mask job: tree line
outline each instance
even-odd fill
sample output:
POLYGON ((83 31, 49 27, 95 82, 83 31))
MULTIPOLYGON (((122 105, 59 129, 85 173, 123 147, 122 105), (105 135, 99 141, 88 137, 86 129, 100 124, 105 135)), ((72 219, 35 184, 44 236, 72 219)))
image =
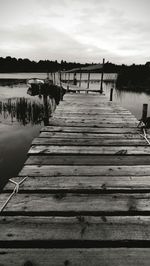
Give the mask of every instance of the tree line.
MULTIPOLYGON (((13 57, 9 56, 8 56, 4 58, 0 56, 0 73, 31 72, 40 72, 44 73, 49 72, 54 72, 74 69, 75 68, 79 68, 77 69, 91 65, 87 63, 83 64, 74 62, 67 62, 63 60, 60 61, 62 62, 48 60, 32 61, 26 58, 24 59, 21 58, 17 59, 13 57)), ((129 88, 133 87, 134 89, 138 87, 139 88, 143 87, 148 88, 150 88, 150 61, 145 64, 141 65, 137 65, 133 64, 128 66, 128 65, 121 64, 123 65, 118 65, 108 62, 106 62, 104 66, 103 71, 106 73, 118 73, 117 86, 119 88, 124 87, 129 88)), ((93 72, 100 72, 103 70, 101 69, 98 70, 93 72)), ((95 64, 93 63, 93 65, 97 65, 95 64)))
MULTIPOLYGON (((19 59, 9 56, 8 56, 4 58, 0 56, 0 73, 22 72, 44 72, 42 73, 49 72, 54 72, 66 70, 70 70, 76 68, 80 68, 92 65, 87 63, 83 64, 75 62, 67 62, 63 60, 60 61, 62 62, 47 60, 41 60, 37 62, 35 61, 30 60, 26 58, 25 59, 19 58, 19 59)), ((108 62, 104 64, 104 70, 105 72, 109 72, 118 73, 118 72, 124 65, 121 66, 108 62)), ((97 70, 97 72, 101 72, 101 70, 97 70)), ((93 63, 91 64, 95 65, 97 64, 93 63)))
POLYGON ((13 57, 7 56, 6 58, 0 57, 0 73, 20 72, 56 72, 61 70, 67 70, 75 68, 78 68, 89 65, 87 64, 83 64, 72 62, 68 62, 61 60, 60 64, 56 59, 55 61, 45 60, 41 60, 37 62, 36 61, 32 61, 26 58, 24 59, 21 58, 17 59, 13 57))

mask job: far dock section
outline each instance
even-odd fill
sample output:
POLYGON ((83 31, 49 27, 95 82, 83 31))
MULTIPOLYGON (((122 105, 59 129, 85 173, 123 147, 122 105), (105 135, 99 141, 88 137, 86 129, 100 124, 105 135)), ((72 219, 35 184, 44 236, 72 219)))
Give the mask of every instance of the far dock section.
MULTIPOLYGON (((28 158, 18 177, 12 180, 18 183, 22 181, 19 186, 18 193, 14 194, 1 213, 0 220, 0 264, 4 266, 101 266, 150 266, 150 260, 150 146, 141 134, 141 130, 137 127, 138 121, 128 110, 110 101, 102 94, 94 94, 74 93, 65 95, 63 100, 59 105, 50 121, 50 125, 43 128, 38 138, 34 139, 28 154, 28 158)), ((0 207, 5 203, 14 189, 15 183, 9 182, 0 196, 0 207)))

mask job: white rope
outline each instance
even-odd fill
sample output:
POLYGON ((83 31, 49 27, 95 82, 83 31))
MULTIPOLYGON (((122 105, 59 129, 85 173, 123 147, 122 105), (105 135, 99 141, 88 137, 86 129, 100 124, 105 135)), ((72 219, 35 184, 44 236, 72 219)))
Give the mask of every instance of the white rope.
POLYGON ((138 122, 140 123, 136 126, 139 127, 140 127, 143 132, 141 133, 144 133, 139 135, 142 136, 150 146, 150 142, 148 138, 147 137, 146 129, 146 125, 142 120, 142 119, 138 122))
POLYGON ((143 132, 144 133, 139 135, 143 137, 144 137, 144 138, 150 146, 150 141, 148 140, 145 128, 142 128, 143 132))
POLYGON ((14 195, 15 193, 16 195, 19 191, 19 188, 22 183, 26 180, 28 176, 24 177, 20 182, 15 182, 15 181, 11 179, 7 180, 9 181, 14 184, 15 184, 15 186, 12 193, 10 195, 6 201, 2 206, 0 209, 0 212, 2 212, 5 208, 11 199, 14 195))

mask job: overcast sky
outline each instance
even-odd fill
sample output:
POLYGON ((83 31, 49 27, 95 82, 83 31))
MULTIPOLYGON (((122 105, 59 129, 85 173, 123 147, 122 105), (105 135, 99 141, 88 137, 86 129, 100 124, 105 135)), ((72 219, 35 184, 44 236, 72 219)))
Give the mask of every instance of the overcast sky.
POLYGON ((0 56, 8 56, 25 58, 29 58, 33 60, 47 59, 52 60, 62 60, 84 62, 101 62, 103 57, 108 61, 116 63, 123 63, 127 64, 136 63, 144 63, 150 60, 150 0, 0 0, 0 56))

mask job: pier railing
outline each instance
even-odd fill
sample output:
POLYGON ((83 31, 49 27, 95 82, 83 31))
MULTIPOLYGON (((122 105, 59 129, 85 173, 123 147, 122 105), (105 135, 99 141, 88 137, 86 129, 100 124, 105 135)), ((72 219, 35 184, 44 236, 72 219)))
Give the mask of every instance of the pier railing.
POLYGON ((69 92, 87 92, 85 93, 92 92, 97 92, 101 94, 102 94, 104 90, 103 85, 105 83, 112 82, 114 88, 117 78, 117 74, 111 75, 114 73, 104 73, 104 67, 105 61, 103 58, 103 63, 101 64, 93 65, 86 67, 73 69, 71 70, 67 70, 61 71, 57 73, 57 77, 56 79, 56 75, 52 77, 53 81, 57 82, 57 85, 63 86, 69 92), (90 83, 95 83, 98 82, 100 86, 95 86, 98 88, 91 88, 90 83), (83 84, 84 83, 87 85, 83 86, 83 84))

